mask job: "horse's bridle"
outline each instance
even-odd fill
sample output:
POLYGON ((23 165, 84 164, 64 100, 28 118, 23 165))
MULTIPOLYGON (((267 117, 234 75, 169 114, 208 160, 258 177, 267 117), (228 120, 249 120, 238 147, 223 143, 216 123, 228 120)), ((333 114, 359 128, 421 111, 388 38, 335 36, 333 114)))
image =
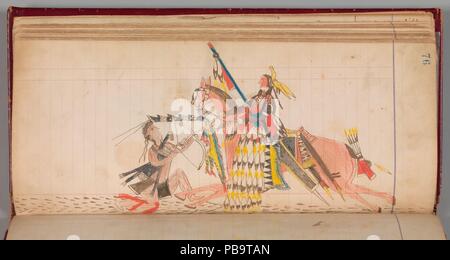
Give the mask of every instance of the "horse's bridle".
POLYGON ((192 95, 191 104, 192 105, 194 105, 199 92, 203 92, 204 94, 204 95, 201 101, 204 107, 204 103, 209 99, 210 91, 211 91, 210 88, 211 87, 210 85, 206 85, 206 87, 202 87, 195 89, 192 95))

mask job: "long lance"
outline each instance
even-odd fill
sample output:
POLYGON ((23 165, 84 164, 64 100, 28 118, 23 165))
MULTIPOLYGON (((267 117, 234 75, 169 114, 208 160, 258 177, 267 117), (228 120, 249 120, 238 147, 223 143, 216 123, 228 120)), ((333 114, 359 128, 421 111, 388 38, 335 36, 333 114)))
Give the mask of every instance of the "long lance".
POLYGON ((165 115, 156 115, 152 116, 150 115, 147 116, 149 120, 153 121, 154 123, 169 122, 181 122, 185 121, 189 122, 196 121, 204 121, 207 119, 203 116, 199 115, 200 116, 190 115, 174 115, 169 114, 165 115))
POLYGON ((168 122, 189 121, 205 121, 206 118, 204 116, 186 115, 174 115, 168 114, 166 115, 147 115, 148 120, 144 121, 113 138, 113 140, 115 140, 126 135, 127 134, 131 132, 141 128, 150 120, 156 123, 159 122, 168 122))
POLYGON ((226 74, 244 102, 247 103, 247 98, 240 88, 239 87, 235 80, 227 68, 222 59, 221 59, 219 54, 211 42, 209 42, 208 45, 213 54, 213 55, 218 61, 222 67, 223 70, 226 74))
POLYGON ((120 138, 120 139, 116 144, 115 146, 118 146, 128 138, 136 133, 150 120, 155 123, 172 122, 181 122, 185 121, 189 122, 193 122, 197 121, 202 122, 207 121, 206 117, 202 116, 188 115, 174 115, 168 114, 166 115, 158 115, 150 116, 152 115, 147 115, 148 120, 144 121, 113 138, 113 140, 116 140, 120 138))

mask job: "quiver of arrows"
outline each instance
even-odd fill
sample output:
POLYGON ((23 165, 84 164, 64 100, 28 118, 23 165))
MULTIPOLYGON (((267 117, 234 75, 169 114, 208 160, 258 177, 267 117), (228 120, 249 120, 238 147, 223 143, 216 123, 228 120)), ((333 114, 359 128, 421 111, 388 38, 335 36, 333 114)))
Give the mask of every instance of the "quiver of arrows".
POLYGON ((345 134, 347 138, 348 141, 347 148, 352 157, 357 160, 357 169, 358 167, 357 174, 360 175, 365 175, 371 180, 373 180, 376 176, 376 175, 371 169, 371 162, 365 159, 361 151, 358 134, 358 129, 356 128, 353 128, 345 130, 345 134))

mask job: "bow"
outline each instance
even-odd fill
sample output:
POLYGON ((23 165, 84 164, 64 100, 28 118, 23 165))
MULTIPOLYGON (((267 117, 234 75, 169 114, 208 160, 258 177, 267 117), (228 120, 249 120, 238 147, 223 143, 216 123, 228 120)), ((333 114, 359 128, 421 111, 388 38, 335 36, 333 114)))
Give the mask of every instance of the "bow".
POLYGON ((198 166, 196 165, 195 164, 191 159, 186 156, 182 150, 183 149, 178 149, 178 151, 182 154, 184 158, 190 162, 193 166, 197 168, 197 170, 200 170, 203 166, 205 164, 206 158, 206 148, 202 142, 198 137, 197 135, 193 135, 192 137, 195 143, 196 142, 202 149, 202 160, 198 166))
MULTIPOLYGON (((149 115, 147 115, 148 120, 150 120, 156 123, 161 122, 166 122, 187 121, 203 121, 206 119, 202 116, 184 115, 175 115, 167 114, 166 116, 158 115, 153 116, 149 115)), ((203 155, 202 153, 202 160, 198 166, 187 156, 184 153, 181 149, 177 149, 183 157, 191 164, 199 170, 202 168, 206 161, 207 152, 206 148, 202 142, 198 137, 197 135, 192 136, 193 140, 202 148, 203 155)))

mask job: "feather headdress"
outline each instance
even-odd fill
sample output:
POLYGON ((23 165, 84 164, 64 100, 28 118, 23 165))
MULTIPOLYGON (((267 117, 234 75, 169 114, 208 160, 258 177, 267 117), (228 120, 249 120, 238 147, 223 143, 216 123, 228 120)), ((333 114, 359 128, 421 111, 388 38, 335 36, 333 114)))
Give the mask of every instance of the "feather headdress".
POLYGON ((272 84, 275 90, 278 94, 281 93, 290 99, 294 99, 296 98, 295 94, 291 91, 287 85, 277 80, 277 74, 273 66, 270 66, 269 68, 271 72, 271 76, 272 84))

